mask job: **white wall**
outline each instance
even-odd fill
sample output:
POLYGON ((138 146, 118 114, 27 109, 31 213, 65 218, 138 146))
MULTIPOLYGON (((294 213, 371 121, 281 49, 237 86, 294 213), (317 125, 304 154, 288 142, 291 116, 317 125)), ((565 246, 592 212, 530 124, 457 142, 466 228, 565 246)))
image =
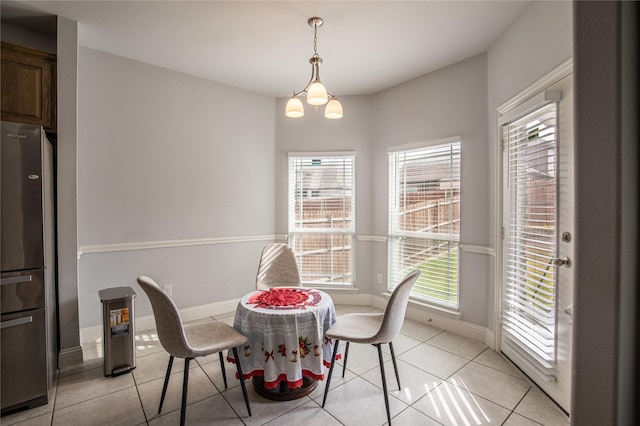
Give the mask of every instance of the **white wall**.
MULTIPOLYGON (((388 162, 387 153, 389 148, 420 142, 426 142, 456 136, 462 137, 461 190, 461 243, 485 246, 489 243, 488 222, 490 221, 488 195, 486 184, 489 175, 487 151, 487 122, 486 118, 487 94, 486 56, 481 54, 386 90, 374 96, 371 124, 374 130, 373 169, 377 171, 372 177, 374 226, 372 232, 384 237, 387 233, 388 177, 388 162)), ((464 320, 480 325, 486 325, 486 295, 492 284, 488 280, 488 271, 493 258, 484 254, 461 252, 460 261, 460 309, 464 320)), ((373 264, 386 266, 386 244, 375 246, 373 264)))
MULTIPOLYGON (((82 255, 80 259, 80 327, 101 324, 101 309, 97 291, 106 287, 131 286, 143 294, 135 282, 136 275, 147 274, 162 284, 172 284, 174 298, 180 309, 239 297, 254 286, 255 270, 263 240, 274 235, 274 162, 274 99, 87 48, 81 48, 79 57, 78 170, 78 234, 82 255), (181 247, 164 247, 175 241, 209 239, 216 243, 223 238, 232 242, 181 247), (124 249, 149 244, 163 247, 138 250, 124 249)), ((151 314, 146 297, 138 297, 137 315, 151 314)))
MULTIPOLYGON (((496 109, 501 105, 571 57, 572 53, 572 3, 568 1, 553 2, 538 1, 530 3, 519 17, 489 50, 487 54, 488 108, 487 113, 489 135, 487 157, 489 174, 487 183, 490 219, 487 225, 490 245, 495 247, 495 182, 497 169, 496 160, 496 109)), ((494 328, 493 319, 495 304, 494 286, 490 286, 487 301, 488 326, 494 328)), ((490 271, 490 282, 495 282, 496 271, 493 264, 490 271)))

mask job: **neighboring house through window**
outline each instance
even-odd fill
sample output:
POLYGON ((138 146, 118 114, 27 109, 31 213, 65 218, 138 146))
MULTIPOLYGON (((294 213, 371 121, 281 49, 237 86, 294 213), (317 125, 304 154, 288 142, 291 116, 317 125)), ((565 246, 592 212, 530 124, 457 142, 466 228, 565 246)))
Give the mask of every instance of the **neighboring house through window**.
POLYGON ((415 148, 389 151, 389 195, 388 286, 391 291, 409 271, 419 268, 423 273, 412 289, 412 296, 433 303, 458 310, 459 268, 460 204, 460 178, 461 144, 457 138, 415 148))
POLYGON ((354 283, 354 260, 353 245, 355 230, 355 170, 355 153, 349 152, 326 153, 289 153, 289 187, 288 202, 289 210, 288 229, 289 245, 293 248, 297 260, 302 282, 306 284, 333 284, 348 285, 354 283))

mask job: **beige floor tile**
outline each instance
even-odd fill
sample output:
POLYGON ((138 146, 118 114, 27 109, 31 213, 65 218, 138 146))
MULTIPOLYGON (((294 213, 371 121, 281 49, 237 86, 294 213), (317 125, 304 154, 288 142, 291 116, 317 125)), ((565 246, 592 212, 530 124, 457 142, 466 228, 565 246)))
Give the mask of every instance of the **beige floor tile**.
POLYGON ((405 318, 405 320, 401 329, 400 333, 417 340, 423 342, 443 332, 443 330, 423 323, 412 319, 405 318))
MULTIPOLYGON (((401 390, 398 390, 397 380, 394 371, 392 361, 385 362, 385 371, 387 386, 389 394, 410 405, 441 384, 443 380, 400 360, 397 360, 400 378, 401 390)), ((361 377, 370 382, 382 390, 382 384, 381 375, 379 369, 372 369, 361 376, 361 377)))
POLYGON ((126 374, 115 377, 105 377, 102 367, 59 378, 55 406, 56 410, 75 404, 122 390, 134 386, 134 382, 132 374, 126 374))
MULTIPOLYGON (((358 375, 362 374, 371 369, 379 367, 379 361, 377 349, 370 345, 365 344, 351 343, 349 349, 347 363, 347 369, 358 375)), ((343 346, 341 349, 342 358, 341 365, 344 361, 345 350, 343 346)), ((383 352, 383 360, 385 361, 391 359, 390 356, 383 352)), ((342 364, 339 369, 342 370, 342 364)))
MULTIPOLYGON (((143 357, 136 358, 136 368, 132 371, 137 385, 139 385, 156 379, 165 377, 170 355, 164 351, 160 351, 143 357)), ((184 367, 184 360, 175 357, 172 368, 172 374, 182 372, 184 367)))
POLYGON ((144 331, 140 331, 136 332, 135 340, 136 350, 136 357, 143 357, 147 355, 162 351, 164 350, 161 344, 158 336, 156 330, 148 330, 144 331))
POLYGON ((430 345, 428 343, 424 343, 396 357, 420 369, 436 376, 442 379, 446 379, 470 361, 466 359, 430 345))
POLYGON ((560 426, 569 424, 569 419, 552 400, 547 397, 538 387, 532 386, 530 390, 514 410, 516 413, 540 423, 546 425, 560 426))
MULTIPOLYGON (((209 378, 221 393, 225 390, 223 377, 218 355, 215 354, 210 356, 195 359, 200 363, 201 359, 205 362, 200 365, 209 378), (212 359, 205 359, 210 358, 212 359)), ((226 361, 226 350, 225 353, 225 367, 228 389, 230 389, 240 385, 240 381, 236 377, 237 369, 235 364, 226 361)))
POLYGON ((503 372, 514 376, 522 379, 526 379, 526 376, 519 370, 508 360, 501 355, 489 348, 488 348, 475 358, 474 357, 473 361, 486 366, 503 372))
POLYGON ((59 376, 63 377, 85 371, 96 369, 103 369, 103 360, 101 356, 99 358, 95 358, 91 359, 84 358, 84 362, 76 365, 65 367, 59 370, 59 376))
POLYGON ((32 417, 30 417, 25 420, 21 421, 18 423, 13 423, 5 422, 5 418, 3 417, 0 424, 5 425, 16 424, 20 426, 50 426, 52 423, 53 411, 47 413, 32 417))
POLYGON ((54 413, 52 425, 55 426, 59 425, 63 426, 79 424, 96 426, 103 425, 137 425, 145 421, 145 417, 137 393, 136 389, 132 387, 123 390, 99 397, 60 409, 56 409, 54 413))
MULTIPOLYGON (((398 334, 392 341, 395 354, 397 356, 421 344, 422 342, 402 334, 398 334)), ((383 344, 382 348, 383 352, 390 355, 390 348, 388 344, 383 344)))
POLYGON ((500 405, 512 411, 531 387, 530 383, 526 381, 482 365, 472 361, 447 379, 448 383, 455 385, 500 405))
POLYGON ((410 425, 433 426, 440 426, 441 424, 430 418, 424 414, 417 410, 411 407, 409 407, 396 416, 392 418, 392 423, 400 425, 410 425))
MULTIPOLYGON (((191 404, 203 400, 218 393, 218 391, 197 363, 191 362, 194 368, 190 368, 189 376, 187 404, 191 404)), ((147 419, 157 417, 157 412, 163 386, 164 378, 161 378, 139 385, 138 390, 147 419)), ((169 412, 179 408, 181 404, 183 377, 183 373, 171 374, 166 396, 164 401, 163 410, 161 414, 169 412)), ((177 359, 176 362, 181 361, 177 359)))
POLYGON ((487 424, 500 425, 509 415, 510 411, 494 403, 448 383, 445 382, 411 406, 420 411, 443 425, 483 425, 487 424))
POLYGON ((446 331, 428 340, 429 344, 457 355, 470 360, 474 358, 484 351, 488 346, 484 343, 468 338, 446 331))
MULTIPOLYGON (((330 389, 325 406, 325 410, 345 425, 365 425, 370 426, 385 424, 387 416, 384 401, 384 396, 381 390, 367 381, 360 378, 356 378, 334 389, 330 389)), ((390 410, 392 418, 408 406, 396 398, 390 397, 389 402, 390 410)), ((321 405, 322 402, 322 396, 314 400, 321 405)))
MULTIPOLYGON (((330 386, 330 390, 335 388, 357 377, 359 377, 349 369, 346 369, 344 378, 342 377, 343 367, 336 362, 332 375, 330 386)), ((325 380, 319 381, 317 386, 315 390, 309 394, 309 398, 315 399, 319 396, 323 396, 325 391, 326 383, 326 379, 329 373, 329 368, 324 368, 325 375, 325 380)), ((319 401, 321 402, 321 398, 319 401)))
MULTIPOLYGON (((226 426, 243 425, 243 423, 238 417, 231 407, 221 395, 215 395, 211 397, 187 406, 186 419, 187 425, 192 426, 207 425, 226 426)), ((179 424, 180 420, 180 408, 164 414, 149 421, 149 426, 174 426, 179 424)))
POLYGON ((261 425, 279 417, 284 414, 310 401, 308 396, 289 401, 275 401, 264 398, 256 393, 250 381, 247 381, 246 385, 252 412, 252 417, 248 416, 244 399, 240 386, 235 387, 222 394, 223 396, 246 425, 250 426, 257 425, 261 425))
POLYGON ((503 424, 503 426, 540 426, 540 423, 535 422, 514 412, 509 417, 503 424))
POLYGON ((338 426, 342 425, 334 418, 313 401, 310 401, 289 412, 284 414, 265 424, 271 426, 293 425, 316 426, 329 426, 333 425, 338 426))

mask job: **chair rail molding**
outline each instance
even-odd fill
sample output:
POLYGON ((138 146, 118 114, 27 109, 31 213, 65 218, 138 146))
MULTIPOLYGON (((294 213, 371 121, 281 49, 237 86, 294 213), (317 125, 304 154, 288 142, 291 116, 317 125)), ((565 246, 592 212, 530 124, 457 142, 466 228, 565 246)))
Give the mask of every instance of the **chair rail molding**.
POLYGON ((266 241, 287 241, 287 235, 272 235, 245 236, 223 237, 216 237, 192 239, 182 239, 154 241, 136 242, 116 243, 85 245, 81 245, 78 254, 78 258, 85 254, 113 252, 166 248, 205 245, 227 244, 266 241))

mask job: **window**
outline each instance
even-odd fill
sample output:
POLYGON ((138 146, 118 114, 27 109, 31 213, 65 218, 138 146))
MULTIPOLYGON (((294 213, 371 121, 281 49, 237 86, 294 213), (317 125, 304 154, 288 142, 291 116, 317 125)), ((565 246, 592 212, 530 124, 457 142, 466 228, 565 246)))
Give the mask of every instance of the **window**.
POLYGON ((393 290, 406 274, 415 269, 420 269, 422 274, 412 290, 412 296, 448 307, 458 309, 458 263, 460 223, 460 175, 461 145, 458 141, 414 149, 389 152, 389 253, 388 258, 389 290, 393 290))
POLYGON ((556 151, 558 142, 556 136, 557 104, 553 102, 502 126, 506 159, 508 166, 505 182, 504 197, 510 211, 504 223, 505 232, 504 277, 502 327, 505 337, 526 351, 535 360, 537 367, 547 371, 553 371, 556 354, 556 269, 553 262, 557 252, 557 202, 558 198, 557 159, 556 151))
POLYGON ((289 194, 288 198, 289 210, 289 243, 295 253, 302 282, 308 284, 353 284, 353 243, 355 231, 354 213, 355 201, 355 190, 354 153, 289 153, 289 194))

